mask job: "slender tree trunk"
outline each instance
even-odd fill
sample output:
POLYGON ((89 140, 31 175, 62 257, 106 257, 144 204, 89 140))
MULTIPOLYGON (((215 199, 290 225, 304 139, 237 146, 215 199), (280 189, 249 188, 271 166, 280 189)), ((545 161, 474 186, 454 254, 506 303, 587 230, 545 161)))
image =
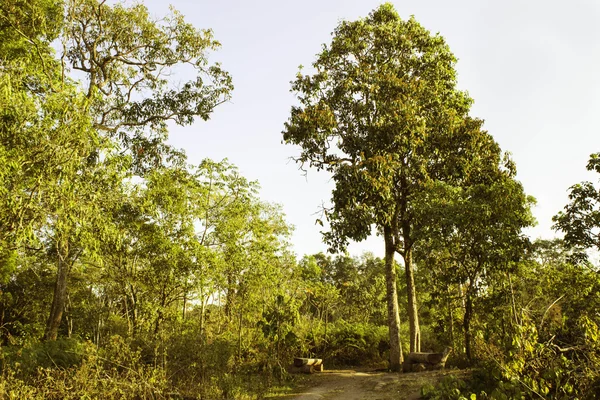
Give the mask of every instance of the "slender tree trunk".
POLYGON ((397 282, 397 276, 394 264, 394 258, 395 250, 394 240, 391 228, 385 226, 384 230, 385 248, 386 291, 388 316, 388 321, 390 340, 390 370, 397 372, 401 370, 403 361, 403 357, 400 336, 400 324, 399 311, 396 280, 397 282))
POLYGON ((514 293, 512 281, 510 273, 507 274, 508 278, 510 287, 511 299, 511 308, 514 319, 515 324, 517 325, 521 325, 520 321, 519 320, 517 310, 514 293))
MULTIPOLYGON (((242 343, 243 323, 243 309, 240 303, 239 318, 238 341, 238 352, 237 357, 239 362, 240 361, 241 363, 242 349, 242 343)), ((243 298, 241 302, 243 305, 243 298)))
POLYGON ((0 304, 0 326, 4 326, 5 312, 5 308, 1 302, 0 304))
POLYGON ((450 339, 452 347, 455 348, 454 325, 454 318, 453 307, 451 299, 451 293, 450 286, 448 286, 447 291, 448 294, 447 299, 447 305, 449 313, 449 327, 450 339))
POLYGON ((133 285, 130 284, 130 293, 131 307, 132 329, 132 334, 134 337, 137 333, 138 329, 138 310, 137 295, 133 285))
POLYGON ((67 325, 67 336, 69 339, 72 337, 73 327, 73 320, 70 315, 71 311, 71 301, 69 296, 67 292, 66 297, 65 318, 67 325))
MULTIPOLYGON (((224 328, 223 327, 224 323, 223 322, 224 317, 224 313, 219 310, 218 315, 217 327, 217 331, 219 335, 222 334, 224 328)), ((218 290, 217 294, 219 307, 222 306, 222 299, 221 290, 218 290)))
POLYGON ((471 291, 469 287, 466 292, 465 311, 463 322, 464 335, 465 343, 465 352, 468 359, 472 361, 471 337, 470 326, 472 318, 472 300, 471 291))
POLYGON ((232 312, 235 293, 235 283, 232 272, 229 272, 227 276, 227 289, 225 303, 225 309, 226 323, 230 322, 232 312))
POLYGON ((416 289, 414 279, 414 271, 412 261, 412 249, 409 248, 404 251, 403 255, 405 267, 405 274, 407 287, 408 305, 409 326, 410 332, 410 352, 420 352, 420 347, 421 340, 416 293, 416 289))
POLYGON ((201 300, 200 319, 200 326, 199 328, 202 344, 204 340, 204 330, 205 312, 206 302, 203 296, 201 296, 201 300))
POLYGON ((161 326, 161 324, 163 317, 162 306, 160 307, 162 308, 157 311, 157 316, 155 321, 154 334, 155 337, 159 335, 161 326))
POLYGON ((103 325, 102 320, 102 314, 100 313, 98 313, 97 327, 96 331, 95 342, 96 346, 100 346, 101 330, 103 325))
POLYGON ((69 268, 69 263, 59 255, 57 265, 58 270, 50 313, 47 323, 44 336, 44 340, 53 341, 57 339, 58 334, 58 330, 60 326, 64 310, 67 293, 67 283, 69 268))
POLYGON ((131 316, 129 310, 128 300, 127 297, 124 297, 122 301, 124 305, 125 309, 125 314, 127 318, 128 330, 128 335, 131 335, 132 331, 131 316))
POLYGON ((327 307, 325 310, 325 322, 324 337, 324 341, 327 346, 327 338, 328 320, 328 316, 327 307))
MULTIPOLYGON (((421 340, 416 293, 416 289, 414 279, 414 272, 412 256, 412 251, 414 240, 412 236, 411 217, 408 210, 409 186, 405 173, 405 169, 403 168, 400 175, 401 187, 403 188, 399 202, 398 214, 395 218, 401 230, 403 247, 401 254, 404 260, 408 302, 407 301, 408 308, 410 339, 410 352, 420 352, 420 346, 421 340)), ((400 233, 398 228, 396 232, 400 233)))
POLYGON ((158 336, 159 335, 162 322, 164 318, 164 311, 166 308, 167 295, 165 290, 165 286, 161 287, 161 297, 160 306, 157 312, 157 316, 155 322, 154 336, 158 336))

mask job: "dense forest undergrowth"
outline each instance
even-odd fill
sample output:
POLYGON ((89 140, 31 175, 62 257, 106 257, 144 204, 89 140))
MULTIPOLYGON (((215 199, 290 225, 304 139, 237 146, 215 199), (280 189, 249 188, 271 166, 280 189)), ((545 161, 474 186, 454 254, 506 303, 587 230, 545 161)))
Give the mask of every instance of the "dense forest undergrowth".
MULTIPOLYGON (((483 122, 469 115, 472 99, 456 88, 455 59, 440 35, 431 35, 413 19, 402 20, 388 3, 359 21, 341 22, 313 65, 313 75, 298 75, 291 88, 298 98, 283 131, 284 142, 301 146, 298 163, 331 173, 336 186, 321 222, 328 228, 323 237, 333 254, 294 255, 290 241, 292 231, 279 206, 260 200, 258 183, 246 179, 226 160, 189 165, 184 152, 166 145, 169 123, 188 126, 231 98, 233 80, 219 64, 209 62, 209 53, 220 46, 210 31, 194 28, 176 11, 155 22, 143 5, 109 4, 95 0, 0 0, 0 397, 4 399, 260 399, 295 382, 287 370, 294 356, 323 358, 327 368, 355 366, 398 371, 407 352, 453 350, 446 367, 473 369, 467 380, 449 377, 422 389, 422 397, 434 399, 594 399, 600 392, 600 269, 587 256, 599 248, 599 192, 592 183, 575 184, 570 190, 570 203, 553 220, 565 239, 531 241, 522 231, 533 224, 531 199, 516 178, 516 165, 483 128, 483 122), (362 240, 375 232, 382 237, 382 254, 353 257, 344 252, 349 240, 362 240), (170 73, 177 68, 190 71, 194 79, 178 85, 170 73)), ((587 168, 600 173, 599 156, 592 155, 587 168)))

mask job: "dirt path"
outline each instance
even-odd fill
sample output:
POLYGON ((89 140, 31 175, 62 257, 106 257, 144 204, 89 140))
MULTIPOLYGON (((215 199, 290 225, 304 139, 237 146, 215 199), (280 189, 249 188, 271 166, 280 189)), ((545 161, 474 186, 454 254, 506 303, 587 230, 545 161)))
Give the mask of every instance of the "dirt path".
POLYGON ((422 386, 428 383, 434 384, 447 374, 457 373, 452 371, 435 371, 405 374, 400 374, 377 372, 359 372, 347 370, 333 370, 311 375, 292 393, 280 397, 292 400, 385 400, 389 399, 400 400, 415 400, 420 398, 420 390, 422 386))

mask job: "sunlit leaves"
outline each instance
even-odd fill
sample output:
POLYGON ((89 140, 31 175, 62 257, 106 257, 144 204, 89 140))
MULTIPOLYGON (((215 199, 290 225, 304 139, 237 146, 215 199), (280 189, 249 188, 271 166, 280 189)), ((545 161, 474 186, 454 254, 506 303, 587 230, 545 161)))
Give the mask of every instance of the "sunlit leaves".
MULTIPOLYGON (((311 76, 299 73, 291 89, 297 96, 300 105, 293 108, 283 133, 284 141, 302 146, 298 162, 331 172, 336 183, 332 198, 333 208, 326 213, 333 230, 324 236, 333 248, 343 248, 349 238, 363 241, 370 233, 372 225, 390 225, 402 202, 409 204, 412 195, 423 190, 428 180, 443 180, 458 183, 469 178, 471 159, 488 155, 476 155, 482 146, 495 145, 491 158, 498 157, 497 146, 481 128, 481 121, 471 119, 467 115, 471 101, 465 93, 456 89, 455 59, 441 36, 431 34, 413 18, 402 20, 390 4, 385 4, 373 11, 367 18, 338 24, 330 45, 326 45, 313 64, 314 72, 311 76)), ((411 218, 408 213, 403 218, 411 218)))
MULTIPOLYGON (((554 229, 564 232, 565 236, 565 241, 572 246, 579 246, 588 249, 593 248, 600 249, 600 190, 596 189, 591 182, 583 182, 578 184, 573 185, 570 189, 569 197, 570 203, 565 206, 563 210, 553 217, 554 225, 554 229)), ((600 159, 598 154, 592 154, 586 168, 590 171, 600 172, 600 159)))

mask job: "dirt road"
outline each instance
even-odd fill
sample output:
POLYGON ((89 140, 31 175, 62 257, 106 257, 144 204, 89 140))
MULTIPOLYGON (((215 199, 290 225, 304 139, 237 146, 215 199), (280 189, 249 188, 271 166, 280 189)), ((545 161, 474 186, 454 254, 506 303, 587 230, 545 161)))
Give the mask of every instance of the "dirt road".
POLYGON ((449 371, 435 371, 405 374, 374 372, 359 372, 347 370, 333 370, 311 375, 293 392, 279 397, 296 400, 385 400, 389 399, 400 400, 415 400, 420 398, 420 390, 422 386, 428 383, 436 384, 443 376, 453 373, 449 371))

